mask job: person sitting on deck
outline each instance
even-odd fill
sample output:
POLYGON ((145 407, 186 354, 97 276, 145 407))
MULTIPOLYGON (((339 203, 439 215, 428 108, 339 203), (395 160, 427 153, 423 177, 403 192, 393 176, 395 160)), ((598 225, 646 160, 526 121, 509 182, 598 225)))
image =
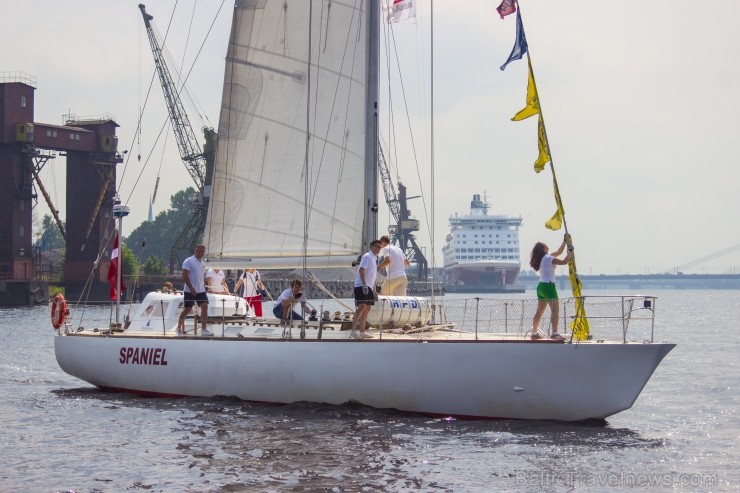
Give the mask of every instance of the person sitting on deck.
POLYGON ((206 277, 208 292, 212 293, 225 294, 229 294, 229 288, 225 278, 225 275, 223 271, 217 268, 213 269, 209 269, 206 274, 206 277))

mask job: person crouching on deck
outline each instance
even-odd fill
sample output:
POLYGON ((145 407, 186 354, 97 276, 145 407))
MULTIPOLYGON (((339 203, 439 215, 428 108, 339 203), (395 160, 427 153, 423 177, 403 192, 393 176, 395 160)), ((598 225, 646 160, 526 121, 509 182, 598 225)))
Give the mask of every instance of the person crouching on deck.
POLYGON ((291 313, 292 307, 302 296, 300 290, 302 286, 302 282, 297 279, 292 280, 290 285, 291 287, 283 291, 277 299, 273 308, 273 315, 277 318, 281 319, 282 322, 286 322, 291 319, 304 321, 303 317, 293 310, 291 313))

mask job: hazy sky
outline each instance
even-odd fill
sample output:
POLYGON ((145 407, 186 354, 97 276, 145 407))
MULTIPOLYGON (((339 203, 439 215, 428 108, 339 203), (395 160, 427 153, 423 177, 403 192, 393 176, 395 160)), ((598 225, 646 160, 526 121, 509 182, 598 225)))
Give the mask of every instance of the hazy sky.
MULTIPOLYGON (((740 138, 740 65, 738 61, 740 2, 725 0, 702 5, 686 0, 599 2, 582 0, 523 0, 523 19, 568 226, 573 236, 581 273, 653 273, 680 269, 688 273, 740 273, 740 250, 698 263, 704 257, 740 245, 740 156, 733 146, 740 138)), ((118 167, 120 195, 134 209, 124 228, 130 231, 145 219, 158 172, 162 177, 154 208, 155 215, 168 207, 170 195, 190 184, 170 132, 153 147, 167 114, 157 80, 144 107, 154 67, 137 0, 0 1, 4 20, 0 73, 20 71, 36 77, 35 121, 62 125, 64 113, 89 116, 111 113, 118 124, 119 150, 129 150, 127 163, 118 167), (138 113, 143 109, 142 134, 136 134, 138 113)), ((563 234, 544 229, 544 222, 555 212, 550 169, 536 175, 532 165, 537 156, 536 118, 514 123, 509 119, 524 106, 527 82, 526 59, 510 63, 505 72, 499 71, 514 43, 515 15, 500 21, 495 9, 499 0, 437 0, 434 13, 435 247, 438 267, 449 215, 467 212, 473 193, 487 194, 494 213, 523 216, 521 235, 522 262, 525 267, 532 244, 539 239, 557 247, 563 234)), ((429 0, 419 1, 417 22, 394 24, 417 152, 413 158, 398 82, 391 83, 396 127, 391 133, 385 111, 387 96, 381 102, 382 133, 393 146, 398 175, 413 196, 423 191, 430 206, 429 81, 429 0)), ((201 121, 192 109, 191 120, 196 132, 204 123, 217 128, 225 52, 233 2, 214 1, 156 0, 146 5, 162 35, 177 4, 167 47, 188 71, 215 17, 214 24, 187 82, 208 121, 201 121)), ((41 177, 64 216, 64 159, 60 158, 45 167, 41 177)), ((410 204, 415 216, 427 224, 421 201, 410 204)), ((416 236, 429 249, 427 227, 416 236)))

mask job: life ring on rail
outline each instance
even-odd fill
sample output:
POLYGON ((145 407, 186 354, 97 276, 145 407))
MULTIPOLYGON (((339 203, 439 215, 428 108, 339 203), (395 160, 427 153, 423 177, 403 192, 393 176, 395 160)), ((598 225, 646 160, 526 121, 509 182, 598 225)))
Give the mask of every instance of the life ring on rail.
POLYGON ((69 314, 67 303, 63 295, 59 292, 54 298, 52 302, 51 309, 51 321, 54 329, 59 329, 64 323, 66 318, 69 314))

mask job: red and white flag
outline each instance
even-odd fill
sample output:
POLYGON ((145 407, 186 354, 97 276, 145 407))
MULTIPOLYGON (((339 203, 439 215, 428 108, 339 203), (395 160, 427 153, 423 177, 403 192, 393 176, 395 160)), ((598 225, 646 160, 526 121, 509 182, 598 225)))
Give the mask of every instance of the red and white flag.
POLYGON ((411 18, 415 18, 415 0, 392 0, 392 5, 388 5, 388 23, 396 23, 411 18))
MULTIPOLYGON (((109 296, 111 300, 117 300, 118 263, 120 258, 119 241, 118 233, 116 233, 113 246, 113 249, 111 253, 111 259, 108 272, 108 280, 110 287, 109 296)), ((123 278, 121 278, 121 290, 122 292, 126 290, 123 278)))
POLYGON ((496 9, 499 14, 502 20, 506 16, 516 12, 516 0, 503 0, 500 5, 496 9))

